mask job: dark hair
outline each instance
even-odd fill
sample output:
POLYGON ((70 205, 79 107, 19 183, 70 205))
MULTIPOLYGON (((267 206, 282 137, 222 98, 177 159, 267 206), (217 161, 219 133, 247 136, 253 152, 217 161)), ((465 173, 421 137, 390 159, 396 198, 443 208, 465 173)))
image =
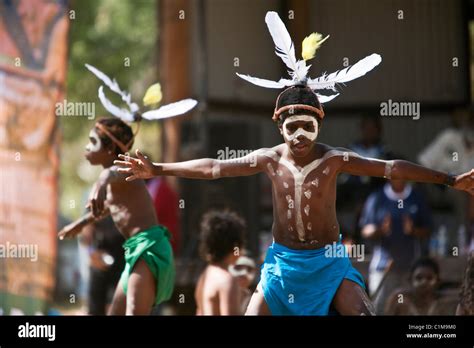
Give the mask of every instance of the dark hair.
MULTIPOLYGON (((289 105, 299 104, 303 104, 315 107, 319 109, 322 107, 315 92, 310 88, 306 86, 298 85, 297 86, 293 86, 286 89, 280 94, 277 100, 276 109, 289 105)), ((278 121, 278 125, 281 126, 286 118, 290 116, 303 114, 308 115, 308 114, 314 116, 318 121, 319 128, 321 125, 322 120, 317 113, 304 109, 290 109, 280 114, 278 121)))
POLYGON ((434 260, 430 258, 426 257, 425 258, 421 258, 415 261, 412 266, 410 272, 410 278, 412 277, 414 273, 417 268, 424 267, 431 268, 433 271, 437 276, 439 279, 439 274, 440 272, 438 263, 434 260))
MULTIPOLYGON (((132 148, 134 135, 131 127, 121 120, 117 118, 101 118, 96 122, 106 127, 109 132, 116 138, 125 145, 129 144, 129 148, 132 148)), ((105 134, 98 129, 99 138, 100 138, 104 146, 108 146, 111 144, 115 144, 115 151, 116 155, 123 153, 123 150, 116 144, 105 134)))
POLYGON ((244 243, 244 239, 245 221, 235 212, 228 210, 211 210, 204 215, 201 222, 201 234, 199 251, 202 258, 209 262, 218 262, 223 260, 229 253, 233 252, 235 247, 241 248, 244 243))

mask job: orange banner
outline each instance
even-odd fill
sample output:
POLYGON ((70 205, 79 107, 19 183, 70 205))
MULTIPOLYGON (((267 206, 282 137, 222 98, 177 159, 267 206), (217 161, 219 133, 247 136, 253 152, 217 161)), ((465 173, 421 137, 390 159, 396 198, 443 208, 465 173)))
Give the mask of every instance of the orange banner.
POLYGON ((0 314, 33 314, 46 313, 47 304, 51 301, 55 285, 57 211, 58 195, 58 138, 56 126, 55 104, 64 98, 64 89, 67 61, 67 35, 69 25, 67 3, 63 1, 37 0, 0 0, 0 314))

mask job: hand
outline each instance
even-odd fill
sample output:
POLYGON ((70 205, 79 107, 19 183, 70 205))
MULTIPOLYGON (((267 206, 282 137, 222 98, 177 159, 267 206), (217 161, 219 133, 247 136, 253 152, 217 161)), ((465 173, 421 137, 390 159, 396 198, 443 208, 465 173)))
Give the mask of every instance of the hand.
POLYGON ((474 195, 474 169, 470 171, 456 176, 455 181, 453 187, 455 189, 468 192, 469 194, 474 195))
POLYGON ((409 215, 403 215, 402 220, 403 218, 403 230, 406 235, 414 235, 414 225, 413 221, 409 215))
POLYGON ((96 218, 100 217, 104 211, 105 207, 104 208, 104 203, 107 197, 107 182, 99 182, 94 185, 93 189, 89 198, 89 201, 86 207, 90 208, 93 216, 96 218))
POLYGON ((81 228, 75 223, 71 223, 61 229, 61 230, 58 234, 59 239, 62 240, 66 238, 69 239, 74 237, 81 232, 82 228, 81 228))
POLYGON ((119 172, 132 174, 125 179, 127 181, 131 181, 137 179, 147 179, 155 176, 154 171, 154 166, 152 162, 138 150, 136 150, 136 155, 138 158, 131 157, 120 154, 118 157, 124 161, 115 160, 114 163, 120 167, 116 170, 119 172))
POLYGON ((384 218, 381 225, 380 226, 380 231, 381 231, 383 236, 387 236, 391 234, 391 217, 388 213, 384 218))

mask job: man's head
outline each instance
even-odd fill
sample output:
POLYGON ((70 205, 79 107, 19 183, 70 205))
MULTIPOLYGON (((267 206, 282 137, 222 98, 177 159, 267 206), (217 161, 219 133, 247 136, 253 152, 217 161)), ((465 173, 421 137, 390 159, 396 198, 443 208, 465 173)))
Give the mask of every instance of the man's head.
POLYGON ((211 263, 219 263, 223 262, 229 264, 233 264, 239 258, 244 242, 244 238, 245 222, 238 214, 229 210, 211 210, 202 217, 201 228, 200 253, 203 259, 211 263))
POLYGON ((291 153, 296 157, 303 157, 309 154, 315 143, 320 130, 324 113, 316 94, 311 88, 304 86, 293 86, 285 90, 278 96, 274 113, 273 120, 278 122, 278 126, 291 153))
POLYGON ((133 144, 133 140, 134 136, 131 127, 119 119, 115 118, 100 118, 90 132, 89 135, 89 142, 86 147, 85 158, 93 165, 103 165, 109 163, 115 159, 118 154, 122 154, 128 151, 133 144))
POLYGON ((429 258, 421 258, 416 261, 413 265, 411 269, 410 276, 410 280, 413 287, 416 291, 422 294, 428 294, 436 290, 439 280, 439 267, 437 263, 433 260, 429 258))

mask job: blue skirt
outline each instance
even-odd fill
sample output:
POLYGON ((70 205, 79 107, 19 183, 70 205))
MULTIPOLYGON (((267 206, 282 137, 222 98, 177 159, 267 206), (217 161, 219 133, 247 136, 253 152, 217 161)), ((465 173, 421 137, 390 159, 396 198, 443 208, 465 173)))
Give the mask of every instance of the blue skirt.
MULTIPOLYGON (((269 248, 261 272, 261 284, 265 300, 270 310, 273 315, 328 315, 331 303, 343 279, 351 280, 365 289, 363 277, 352 265, 347 253, 341 253, 344 255, 335 255, 327 252, 329 246, 332 249, 333 245, 311 250, 297 250, 288 248, 280 244, 274 242, 269 248)), ((337 247, 344 248, 343 243, 337 242, 337 247)))

